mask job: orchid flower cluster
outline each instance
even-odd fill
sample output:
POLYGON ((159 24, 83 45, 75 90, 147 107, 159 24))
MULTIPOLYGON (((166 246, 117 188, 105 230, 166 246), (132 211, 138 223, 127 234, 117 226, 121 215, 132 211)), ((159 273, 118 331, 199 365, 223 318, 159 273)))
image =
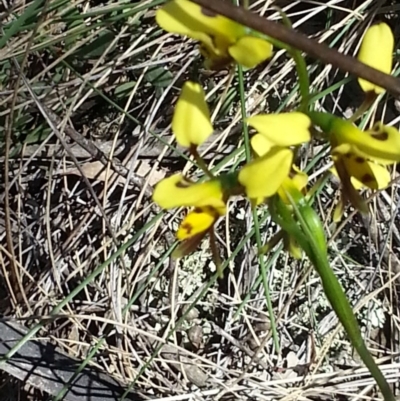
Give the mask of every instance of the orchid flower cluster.
MULTIPOLYGON (((260 114, 248 118, 245 122, 257 132, 250 138, 254 158, 236 172, 215 176, 207 169, 208 181, 195 182, 181 174, 173 175, 156 184, 153 199, 161 208, 193 207, 178 227, 177 238, 185 243, 181 256, 194 250, 207 233, 211 233, 218 219, 226 214, 228 200, 232 197, 245 195, 254 207, 277 195, 285 203, 289 205, 291 191, 306 192, 308 177, 294 165, 296 147, 309 142, 317 128, 331 145, 331 156, 334 163, 334 173, 339 177, 342 184, 342 207, 347 201, 363 212, 366 208, 364 202, 358 191, 363 187, 375 190, 384 188, 390 183, 390 175, 387 166, 400 161, 400 134, 396 129, 377 122, 371 129, 361 130, 352 122, 328 113, 303 110, 288 113, 260 114)), ((251 69, 271 57, 273 50, 272 44, 256 35, 246 27, 219 15, 213 14, 188 0, 172 0, 156 12, 157 23, 166 31, 186 36, 199 42, 201 55, 205 58, 205 68, 220 69, 236 63, 251 69)), ((206 141, 214 131, 204 90, 200 83, 187 81, 183 86, 175 108, 172 123, 172 130, 178 144, 188 149, 200 165, 205 165, 198 154, 197 147, 206 141)), ((390 28, 383 22, 369 28, 364 36, 358 56, 359 60, 386 73, 391 72, 394 41, 390 28)), ((366 94, 376 96, 385 90, 359 78, 359 84, 366 94)), ((341 212, 335 217, 340 218, 341 212)))

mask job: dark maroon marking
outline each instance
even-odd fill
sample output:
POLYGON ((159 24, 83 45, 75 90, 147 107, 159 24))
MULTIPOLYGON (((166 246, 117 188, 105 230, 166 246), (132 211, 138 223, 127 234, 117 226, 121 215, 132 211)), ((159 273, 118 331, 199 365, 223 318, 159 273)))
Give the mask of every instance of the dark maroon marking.
POLYGON ((366 183, 373 182, 375 181, 374 177, 370 174, 366 173, 368 174, 364 174, 361 179, 361 182, 366 183))
POLYGON ((360 164, 365 162, 365 159, 363 157, 359 157, 359 156, 355 158, 355 161, 360 164))
POLYGON ((373 132, 372 134, 371 132, 371 136, 376 139, 381 141, 385 141, 387 140, 389 136, 387 132, 376 132, 378 133, 373 132))
POLYGON ((215 48, 217 47, 216 42, 216 36, 212 34, 208 34, 208 35, 211 40, 212 44, 215 48))
POLYGON ((352 158, 352 153, 346 153, 344 156, 349 159, 352 158))
POLYGON ((175 184, 175 186, 178 188, 187 188, 191 186, 191 183, 184 181, 180 181, 175 184))
POLYGON ((201 8, 201 13, 206 16, 209 17, 214 17, 218 16, 218 14, 206 8, 202 7, 201 8))
POLYGON ((183 223, 181 226, 182 229, 186 231, 188 235, 190 235, 193 229, 193 226, 191 224, 187 223, 183 223))

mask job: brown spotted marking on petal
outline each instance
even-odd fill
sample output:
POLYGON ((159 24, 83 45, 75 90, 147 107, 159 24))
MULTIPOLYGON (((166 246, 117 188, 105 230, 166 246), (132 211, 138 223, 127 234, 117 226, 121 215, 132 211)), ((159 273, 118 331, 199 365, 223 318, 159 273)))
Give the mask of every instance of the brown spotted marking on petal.
POLYGON ((387 140, 389 136, 387 132, 381 131, 377 131, 375 132, 371 132, 371 136, 375 139, 382 141, 386 141, 387 140))
POLYGON ((353 153, 347 153, 344 155, 347 159, 351 159, 353 155, 351 154, 353 153))
POLYGON ((374 177, 370 174, 367 173, 365 174, 361 177, 361 182, 367 185, 367 184, 375 181, 374 177))
POLYGON ((356 163, 362 164, 363 163, 366 161, 365 158, 359 156, 355 158, 356 163))
POLYGON ((201 13, 206 16, 209 17, 216 17, 218 14, 206 8, 202 7, 201 8, 201 13))
POLYGON ((193 229, 193 226, 191 224, 187 223, 183 223, 180 228, 184 230, 188 236, 189 235, 190 235, 193 229))
POLYGON ((178 188, 187 188, 191 186, 192 185, 189 181, 185 180, 182 180, 178 182, 174 185, 178 188))
POLYGON ((211 41, 213 46, 216 48, 217 46, 217 39, 215 35, 210 34, 208 35, 211 41))

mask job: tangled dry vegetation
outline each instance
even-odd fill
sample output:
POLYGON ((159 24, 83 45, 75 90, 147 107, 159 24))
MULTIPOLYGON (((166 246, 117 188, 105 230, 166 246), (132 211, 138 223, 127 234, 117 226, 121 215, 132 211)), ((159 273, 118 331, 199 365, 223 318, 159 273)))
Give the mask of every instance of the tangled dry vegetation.
MULTIPOLYGON (((152 187, 158 180, 181 169, 195 176, 200 174, 183 155, 171 137, 170 124, 174 104, 183 82, 195 72, 207 90, 216 133, 201 149, 205 159, 217 170, 230 170, 244 160, 239 95, 235 76, 228 86, 228 71, 210 72, 202 68, 193 42, 163 32, 153 21, 158 0, 100 2, 55 0, 2 3, 0 17, 0 187, 0 314, 0 341, 8 324, 24 326, 33 343, 45 344, 45 354, 56 360, 60 351, 78 361, 72 372, 86 365, 86 372, 102 372, 120 388, 109 399, 122 399, 125 389, 132 390, 127 399, 206 400, 379 399, 372 378, 353 352, 323 293, 320 283, 307 261, 294 261, 278 249, 264 257, 268 272, 269 297, 277 319, 277 338, 272 338, 265 291, 259 269, 249 204, 240 199, 229 204, 230 215, 216 227, 220 253, 227 266, 223 280, 217 278, 206 242, 194 255, 174 263, 169 257, 181 211, 161 213, 151 201, 152 187)), ((337 199, 337 183, 331 179, 321 192, 317 205, 330 241, 331 264, 355 307, 368 345, 389 382, 396 386, 400 379, 399 342, 399 254, 398 183, 370 197, 370 215, 365 218, 348 210, 347 218, 339 227, 332 224, 331 213, 337 199)), ((365 28, 376 19, 388 21, 400 41, 399 5, 395 2, 369 0, 287 1, 260 0, 251 3, 251 9, 274 20, 281 18, 273 5, 283 7, 295 28, 353 55, 365 28)), ((271 60, 245 74, 247 114, 293 109, 299 100, 293 61, 278 49, 271 60)), ((309 67, 317 106, 345 116, 359 103, 360 92, 354 79, 309 59, 309 67)), ((63 387, 43 380, 41 388, 31 377, 24 380, 2 364, 0 400, 48 399, 48 394, 75 400, 76 384, 72 377, 63 387)), ((308 169, 314 183, 327 169, 327 149, 315 142, 302 153, 301 166, 308 169)), ((386 94, 368 114, 398 127, 399 102, 386 94)), ((264 207, 258 211, 264 240, 277 231, 264 207)), ((87 386, 76 399, 98 399, 87 386)), ((27 364, 35 364, 22 346, 17 356, 27 364)))

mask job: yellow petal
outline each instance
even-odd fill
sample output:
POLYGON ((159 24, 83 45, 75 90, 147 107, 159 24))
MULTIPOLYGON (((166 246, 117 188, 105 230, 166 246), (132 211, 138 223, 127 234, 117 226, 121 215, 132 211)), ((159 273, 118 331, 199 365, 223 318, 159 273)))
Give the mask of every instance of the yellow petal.
POLYGON ((215 47, 227 49, 229 45, 234 43, 236 39, 244 35, 246 31, 243 26, 225 17, 211 13, 200 6, 190 1, 184 0, 172 0, 156 12, 156 22, 166 31, 185 35, 197 40, 204 41, 206 36, 211 40, 215 42, 215 47))
POLYGON ((275 145, 264 136, 260 134, 255 134, 251 139, 251 144, 252 148, 257 155, 258 156, 262 156, 270 151, 270 149, 275 145))
POLYGON ((297 166, 293 165, 292 168, 294 172, 294 174, 291 178, 291 179, 295 186, 298 191, 302 191, 307 185, 308 181, 308 175, 304 172, 300 170, 297 166))
POLYGON ((243 36, 233 45, 229 47, 228 51, 232 58, 238 63, 248 68, 252 68, 262 62, 271 57, 272 53, 272 45, 268 42, 260 38, 249 36, 243 36))
POLYGON ((285 237, 285 248, 293 258, 300 260, 302 257, 302 249, 298 244, 298 243, 294 237, 289 235, 290 234, 286 234, 285 237))
MULTIPOLYGON (((376 124, 372 130, 364 132, 355 126, 350 122, 330 115, 328 123, 324 124, 322 128, 332 135, 331 139, 335 145, 348 144, 356 146, 359 151, 363 153, 365 157, 376 160, 380 162, 385 161, 388 163, 400 162, 400 133, 393 127, 387 127, 380 123, 376 124)), ((324 113, 314 113, 315 117, 326 116, 324 113)))
POLYGON ((253 161, 243 167, 239 173, 238 180, 245 189, 246 194, 250 199, 265 198, 271 196, 276 193, 286 177, 288 176, 293 157, 293 153, 289 149, 275 148, 260 158, 253 161))
POLYGON ((390 180, 390 174, 386 168, 368 160, 358 154, 349 152, 340 154, 343 148, 339 147, 332 150, 335 157, 340 157, 342 160, 349 176, 352 177, 351 181, 353 186, 357 189, 361 186, 365 186, 372 189, 381 189, 386 187, 390 180))
POLYGON ((333 218, 333 222, 337 223, 342 219, 344 212, 344 201, 342 197, 338 202, 334 209, 333 215, 332 220, 333 218))
POLYGON ((190 212, 184 219, 181 224, 178 230, 176 235, 178 240, 185 240, 205 231, 209 229, 215 222, 219 215, 215 210, 209 207, 199 207, 190 212))
POLYGON ((351 181, 351 177, 348 172, 345 165, 344 158, 336 158, 335 163, 335 167, 337 172, 340 179, 342 189, 341 194, 343 201, 343 206, 345 203, 345 201, 349 201, 354 207, 362 213, 368 213, 368 207, 365 201, 353 185, 351 181))
POLYGON ((248 118, 247 123, 254 128, 261 134, 277 146, 283 147, 300 144, 310 140, 310 135, 311 121, 308 116, 300 112, 294 112, 292 113, 266 114, 262 114, 248 118))
MULTIPOLYGON (((394 44, 394 39, 393 34, 389 26, 385 23, 380 23, 369 27, 363 38, 358 56, 358 59, 362 62, 385 73, 390 74, 392 69, 392 65, 394 44)), ((385 89, 360 78, 358 80, 360 85, 364 92, 373 91, 378 94, 385 91, 385 89)))
POLYGON ((308 175, 300 170, 293 164, 292 169, 294 170, 294 174, 290 177, 286 177, 283 182, 278 191, 278 193, 283 202, 289 205, 292 204, 288 198, 286 193, 291 191, 292 188, 298 191, 302 191, 306 186, 308 182, 308 175))
POLYGON ((200 145, 212 134, 213 130, 211 122, 209 110, 205 98, 205 94, 202 87, 197 83, 187 81, 184 85, 180 96, 177 102, 174 113, 172 123, 172 130, 175 135, 177 142, 184 147, 189 147, 192 145, 200 145))
POLYGON ((155 187, 153 195, 153 201, 161 207, 166 209, 183 206, 208 206, 212 207, 222 215, 226 212, 226 206, 223 200, 223 193, 221 183, 217 180, 212 180, 201 183, 193 183, 184 178, 181 174, 177 174, 160 181, 155 187))
MULTIPOLYGON (((387 126, 380 122, 377 122, 372 129, 366 131, 367 134, 372 138, 384 143, 385 148, 390 148, 400 154, 400 133, 396 128, 391 126, 387 126)), ((396 158, 395 152, 391 152, 395 154, 390 158, 381 158, 374 155, 374 160, 381 164, 393 164, 395 157, 398 162, 398 158, 396 158)))

